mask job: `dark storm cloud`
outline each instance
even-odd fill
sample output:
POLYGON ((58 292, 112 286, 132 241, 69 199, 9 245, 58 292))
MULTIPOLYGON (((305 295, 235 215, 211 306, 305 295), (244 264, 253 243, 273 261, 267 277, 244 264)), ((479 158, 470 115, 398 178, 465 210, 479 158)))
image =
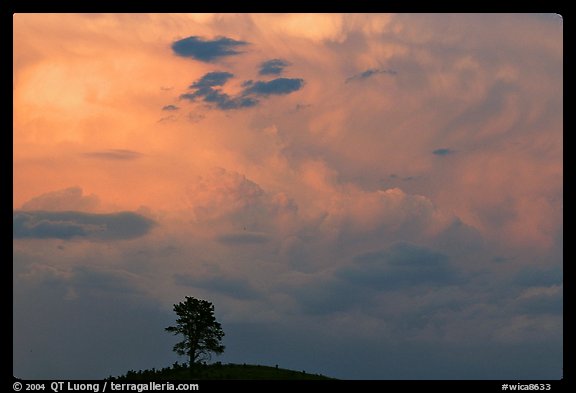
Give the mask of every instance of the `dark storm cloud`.
POLYGON ((226 37, 218 37, 215 39, 211 40, 196 36, 192 36, 176 41, 171 46, 176 55, 183 57, 187 57, 206 62, 211 62, 226 56, 237 55, 241 53, 237 48, 247 45, 249 42, 239 41, 226 37))
POLYGON ((346 79, 346 83, 353 81, 358 81, 366 79, 371 77, 375 75, 382 74, 396 75, 397 73, 396 71, 388 69, 369 69, 357 74, 356 74, 346 79))
POLYGON ((185 99, 191 101, 196 101, 197 99, 201 99, 207 102, 225 102, 230 99, 229 95, 223 93, 219 90, 208 87, 197 89, 197 90, 191 93, 187 93, 180 95, 179 99, 185 99))
POLYGON ((239 232, 235 233, 230 233, 221 235, 217 237, 217 241, 225 244, 232 245, 239 245, 262 244, 268 242, 269 240, 268 236, 262 233, 248 232, 239 232))
POLYGON ((173 275, 175 283, 180 285, 204 289, 236 298, 243 299, 255 299, 259 294, 254 290, 250 284, 243 280, 239 279, 223 277, 197 277, 187 274, 177 274, 173 275))
POLYGON ((84 153, 84 156, 91 158, 103 159, 108 160, 133 160, 138 158, 142 156, 142 153, 130 150, 122 149, 107 149, 109 150, 104 150, 84 153))
POLYGON ((282 59, 272 59, 261 63, 259 73, 261 75, 280 75, 283 71, 285 67, 289 66, 288 62, 282 59))
POLYGON ((242 94, 251 94, 267 96, 268 95, 285 95, 300 90, 304 84, 304 80, 299 78, 278 78, 270 81, 258 81, 254 82, 250 81, 246 82, 246 87, 242 94))
POLYGON ((93 241, 106 240, 117 240, 137 238, 148 233, 155 224, 152 220, 138 214, 130 212, 124 212, 105 214, 92 214, 74 211, 13 211, 13 238, 58 239, 68 239, 79 238, 93 241))
POLYGON ((260 102, 254 98, 248 97, 233 97, 235 98, 225 100, 217 103, 219 109, 226 110, 235 109, 248 108, 256 106, 260 102))
POLYGON ((300 89, 303 85, 304 81, 301 79, 277 78, 270 81, 246 81, 242 83, 243 91, 236 95, 232 96, 222 91, 222 87, 235 75, 227 72, 215 71, 206 74, 189 86, 191 92, 180 95, 179 99, 185 99, 193 102, 198 101, 202 101, 211 104, 215 104, 219 110, 228 110, 254 107, 260 103, 258 97, 266 97, 270 95, 282 95, 289 94, 300 89))
POLYGON ((375 306, 376 292, 399 291, 415 287, 436 287, 447 286, 462 282, 461 274, 450 264, 447 256, 427 248, 408 243, 399 242, 386 249, 374 252, 360 254, 353 259, 353 264, 335 270, 332 275, 324 277, 319 281, 312 281, 300 286, 287 289, 297 300, 304 313, 315 315, 323 315, 352 310, 370 310, 375 306))
POLYGON ((215 104, 219 109, 224 110, 246 108, 254 106, 259 102, 255 99, 250 97, 238 96, 233 97, 223 92, 219 87, 224 86, 230 78, 235 76, 229 72, 214 71, 204 75, 198 80, 192 83, 189 88, 193 92, 183 94, 178 98, 193 101, 201 100, 207 103, 215 104))
POLYGON ((456 271, 449 265, 447 256, 422 247, 407 243, 397 243, 387 249, 379 251, 362 254, 354 258, 355 265, 342 268, 336 272, 336 276, 340 278, 346 282, 379 290, 391 290, 409 286, 424 285, 446 285, 454 283, 457 279, 456 271))
POLYGON ((180 108, 174 105, 167 105, 162 108, 163 111, 175 111, 179 109, 180 108))
POLYGON ((232 97, 229 95, 211 87, 204 87, 192 93, 188 93, 180 95, 180 99, 185 99, 191 101, 195 101, 199 99, 207 103, 216 104, 217 107, 222 110, 226 110, 246 108, 252 107, 258 104, 258 100, 251 97, 232 97))
POLYGON ((432 152, 434 155, 441 156, 445 156, 450 155, 455 153, 455 150, 448 148, 441 148, 437 149, 432 152))
POLYGON ((198 81, 194 82, 190 87, 190 89, 198 89, 206 87, 222 86, 231 78, 235 76, 231 73, 227 72, 213 71, 215 72, 210 72, 201 77, 198 81))

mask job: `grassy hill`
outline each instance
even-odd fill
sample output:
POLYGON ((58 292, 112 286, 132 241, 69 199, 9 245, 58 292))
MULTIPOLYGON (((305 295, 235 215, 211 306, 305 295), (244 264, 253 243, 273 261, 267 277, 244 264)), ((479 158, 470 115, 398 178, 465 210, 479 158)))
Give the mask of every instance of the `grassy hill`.
POLYGON ((157 370, 155 369, 139 371, 129 371, 124 375, 117 377, 109 377, 108 380, 117 381, 142 380, 221 380, 329 380, 334 379, 317 374, 311 374, 304 371, 296 371, 275 367, 257 365, 235 364, 223 364, 219 363, 208 365, 200 365, 195 367, 194 374, 191 375, 189 369, 186 365, 175 363, 173 366, 157 370))

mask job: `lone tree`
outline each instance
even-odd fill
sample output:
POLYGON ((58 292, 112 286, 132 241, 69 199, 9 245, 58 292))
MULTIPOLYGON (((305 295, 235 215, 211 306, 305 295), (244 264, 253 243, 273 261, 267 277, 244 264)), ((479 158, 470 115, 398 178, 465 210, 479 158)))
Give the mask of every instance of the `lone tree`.
POLYGON ((220 354, 224 352, 225 346, 221 344, 224 333, 219 322, 216 321, 214 314, 214 306, 210 302, 192 297, 186 296, 185 301, 174 305, 174 310, 178 316, 176 322, 176 326, 170 326, 164 329, 176 335, 180 334, 185 338, 174 346, 173 350, 180 355, 188 356, 190 371, 196 364, 211 359, 211 353, 220 354))

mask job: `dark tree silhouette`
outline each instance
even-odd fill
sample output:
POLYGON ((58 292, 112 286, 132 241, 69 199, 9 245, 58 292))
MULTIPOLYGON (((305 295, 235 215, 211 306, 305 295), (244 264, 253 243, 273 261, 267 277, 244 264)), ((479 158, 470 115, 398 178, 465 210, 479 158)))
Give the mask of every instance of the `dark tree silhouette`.
POLYGON ((224 333, 219 322, 216 321, 214 314, 214 306, 210 302, 192 297, 186 296, 185 301, 174 305, 174 310, 178 317, 176 321, 176 326, 170 326, 164 329, 174 334, 184 336, 183 340, 175 345, 173 350, 180 355, 188 356, 190 369, 192 370, 194 366, 203 361, 210 360, 212 353, 219 354, 223 353, 225 346, 221 344, 224 333))

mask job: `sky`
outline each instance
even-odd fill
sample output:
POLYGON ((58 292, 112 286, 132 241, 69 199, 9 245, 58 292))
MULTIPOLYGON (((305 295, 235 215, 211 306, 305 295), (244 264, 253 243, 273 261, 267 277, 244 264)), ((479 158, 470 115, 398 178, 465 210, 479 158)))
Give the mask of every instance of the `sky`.
POLYGON ((170 350, 178 338, 163 331, 176 320, 171 307, 189 295, 212 302, 224 332, 225 353, 212 361, 272 365, 347 379, 559 379, 563 372, 563 23, 560 15, 538 14, 14 14, 13 21, 13 375, 22 378, 99 378, 187 361, 170 350))

